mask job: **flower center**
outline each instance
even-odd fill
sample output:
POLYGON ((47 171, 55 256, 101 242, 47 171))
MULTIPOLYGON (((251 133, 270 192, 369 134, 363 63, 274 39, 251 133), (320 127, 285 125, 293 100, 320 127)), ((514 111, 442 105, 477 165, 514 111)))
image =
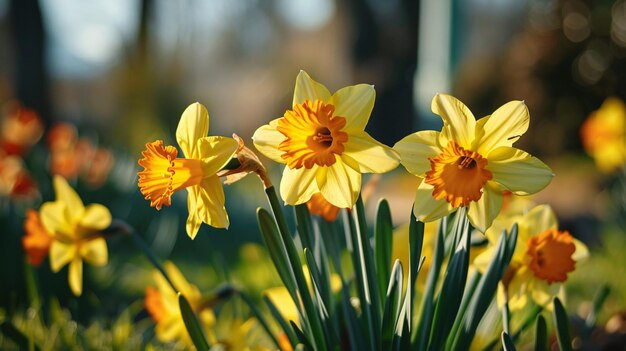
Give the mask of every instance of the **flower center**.
POLYGON ((555 229, 550 229, 539 235, 531 237, 528 242, 526 255, 530 257, 529 267, 537 278, 547 281, 548 285, 554 282, 563 282, 567 280, 567 273, 572 272, 575 268, 575 261, 571 258, 576 249, 571 234, 566 231, 559 231, 555 229))
POLYGON ((161 139, 154 142, 146 144, 146 150, 141 153, 143 157, 137 163, 145 169, 138 173, 139 179, 138 184, 141 192, 145 197, 145 199, 151 201, 150 205, 160 210, 164 204, 167 206, 171 205, 171 195, 176 191, 194 185, 200 184, 204 176, 202 169, 202 161, 194 159, 176 158, 177 154, 176 148, 172 146, 163 146, 161 139))
POLYGON ((431 170, 426 173, 425 182, 433 186, 433 197, 438 200, 444 198, 454 207, 467 206, 472 201, 477 201, 481 198, 482 194, 481 190, 488 180, 492 180, 492 173, 486 169, 488 161, 477 152, 466 150, 453 141, 450 141, 445 149, 435 157, 429 158, 431 166, 431 170))
POLYGON ((284 152, 282 157, 291 169, 298 169, 302 167, 309 169, 315 165, 324 166, 330 166, 336 162, 335 155, 341 155, 344 150, 344 144, 348 139, 348 134, 340 130, 346 126, 345 117, 333 116, 335 108, 332 104, 326 104, 319 100, 312 101, 307 100, 302 104, 298 104, 291 110, 286 111, 285 115, 278 120, 277 130, 287 138, 280 143, 278 149, 284 152))

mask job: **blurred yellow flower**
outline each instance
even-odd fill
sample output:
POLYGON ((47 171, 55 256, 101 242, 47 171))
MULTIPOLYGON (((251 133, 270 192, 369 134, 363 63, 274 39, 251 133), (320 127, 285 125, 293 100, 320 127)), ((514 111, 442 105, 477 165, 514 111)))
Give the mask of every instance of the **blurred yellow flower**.
POLYGON ((287 110, 283 116, 256 130, 253 137, 255 148, 274 161, 288 165, 284 169, 279 191, 283 199, 288 205, 295 205, 307 202, 314 194, 319 193, 329 202, 335 206, 343 208, 351 208, 355 203, 361 188, 361 173, 384 173, 398 166, 398 156, 392 149, 378 142, 364 131, 374 104, 375 95, 374 86, 363 84, 345 87, 331 95, 327 88, 314 80, 302 70, 297 77, 292 110, 287 110))
POLYGON ((188 189, 188 217, 186 225, 187 234, 193 239, 196 235, 202 222, 217 228, 228 228, 229 220, 224 206, 225 198, 221 182, 216 173, 222 169, 231 159, 238 147, 237 142, 231 138, 212 136, 208 137, 209 121, 208 112, 204 106, 198 103, 193 103, 183 112, 176 131, 176 138, 185 158, 177 158, 178 151, 174 146, 163 146, 163 141, 159 140, 146 144, 146 150, 141 153, 143 157, 138 162, 144 169, 138 173, 139 178, 138 185, 146 200, 150 200, 150 205, 160 210, 163 205, 167 206, 171 205, 171 197, 174 192, 184 188, 188 189))
POLYGON ((56 198, 54 202, 46 202, 41 206, 39 214, 44 230, 54 238, 50 246, 50 264, 53 272, 57 272, 69 263, 69 284, 72 291, 77 296, 81 295, 82 291, 83 260, 97 266, 104 266, 108 260, 108 255, 106 241, 99 233, 109 226, 112 219, 109 210, 101 204, 91 204, 85 207, 77 193, 72 189, 64 178, 60 176, 54 176, 53 182, 56 198))
POLYGON ((618 169, 626 163, 626 106, 623 101, 615 97, 609 97, 603 103, 598 110, 592 112, 583 124, 580 130, 581 137, 583 145, 588 154, 593 157, 599 169, 603 172, 609 173, 618 169))
POLYGON ((502 191, 507 190, 519 195, 525 195, 538 192, 548 184, 553 176, 551 169, 538 159, 521 150, 512 147, 513 143, 527 130, 530 118, 526 105, 521 101, 512 101, 504 105, 489 116, 476 120, 470 110, 460 101, 450 95, 438 94, 432 100, 432 111, 443 119, 444 124, 441 132, 431 131, 421 131, 410 135, 399 141, 393 148, 400 154, 401 162, 409 172, 423 179, 415 196, 414 213, 418 220, 427 222, 441 218, 462 206, 468 207, 468 217, 475 228, 484 233, 498 213, 502 205, 502 191))
MULTIPOLYGON (((187 331, 180 311, 178 295, 169 284, 159 271, 155 269, 152 276, 157 288, 149 286, 146 290, 146 296, 144 302, 144 306, 155 322, 156 324, 155 332, 158 339, 163 342, 180 342, 188 347, 192 347, 193 343, 187 331)), ((199 321, 206 335, 209 339, 214 338, 212 329, 215 324, 215 315, 211 309, 202 305, 202 296, 198 288, 188 282, 180 271, 173 263, 168 261, 164 265, 164 269, 174 285, 179 291, 188 301, 192 309, 198 316, 199 321)))
POLYGON ((493 225, 486 233, 490 246, 473 262, 479 271, 485 271, 495 251, 495 245, 503 230, 510 230, 514 223, 518 223, 518 241, 510 264, 502 279, 497 296, 498 305, 502 307, 508 296, 509 308, 513 310, 521 309, 532 299, 536 304, 552 309, 551 300, 559 294, 563 283, 567 280, 568 274, 575 270, 576 262, 588 257, 588 249, 583 243, 573 238, 569 231, 559 231, 556 215, 548 205, 539 205, 528 211, 516 206, 514 211, 507 211, 496 218, 493 225))

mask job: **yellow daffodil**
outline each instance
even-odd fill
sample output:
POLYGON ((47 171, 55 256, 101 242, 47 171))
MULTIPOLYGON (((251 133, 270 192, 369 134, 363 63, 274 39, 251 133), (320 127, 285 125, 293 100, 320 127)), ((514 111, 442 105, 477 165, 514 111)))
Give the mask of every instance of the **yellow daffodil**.
POLYGON ((623 166, 626 162, 626 104, 618 98, 612 97, 606 99, 599 109, 591 113, 587 119, 583 124, 580 131, 583 145, 588 154, 592 156, 600 170, 607 173, 612 172, 623 166))
POLYGON ((421 131, 410 135, 399 141, 393 148, 400 153, 401 162, 410 173, 423 179, 416 194, 414 210, 415 216, 421 221, 427 222, 441 218, 462 206, 468 207, 468 216, 473 226, 482 232, 486 230, 500 210, 503 190, 508 190, 521 196, 538 192, 549 183, 553 175, 552 171, 543 162, 523 151, 511 146, 527 130, 529 123, 529 114, 526 105, 521 101, 512 101, 497 109, 492 115, 476 120, 470 110, 460 101, 449 95, 438 94, 432 100, 432 111, 443 119, 444 124, 441 132, 431 131, 421 131))
POLYGON ((108 260, 108 255, 106 241, 99 233, 109 226, 112 220, 110 212, 105 206, 98 204, 91 204, 85 207, 79 196, 69 185, 65 179, 59 176, 54 176, 53 182, 56 198, 55 202, 47 202, 42 205, 39 214, 44 230, 54 238, 50 246, 50 263, 52 271, 57 272, 69 263, 69 284, 72 291, 77 296, 81 295, 82 290, 83 260, 97 266, 104 266, 108 260))
MULTIPOLYGON (((144 303, 146 309, 156 323, 155 333, 158 339, 163 342, 180 342, 189 347, 194 346, 186 328, 180 311, 178 294, 173 289, 158 270, 153 270, 153 277, 156 287, 148 287, 146 290, 146 295, 144 303)), ((199 289, 194 285, 188 282, 178 268, 172 263, 168 261, 164 265, 165 270, 174 285, 179 291, 188 301, 192 309, 198 316, 199 321, 207 337, 212 338, 212 328, 215 324, 215 315, 211 309, 202 306, 202 296, 199 289)))
POLYGON ((351 208, 357 199, 361 186, 361 173, 384 173, 398 166, 398 156, 392 149, 378 142, 364 131, 374 104, 375 95, 374 86, 362 84, 343 88, 331 95, 327 88, 315 81, 306 72, 301 71, 297 77, 292 110, 287 110, 283 116, 258 129, 253 136, 254 144, 259 151, 274 161, 288 165, 284 169, 279 191, 283 199, 289 206, 307 202, 314 194, 319 193, 329 202, 335 206, 343 208, 351 208))
POLYGON ((495 245, 500 235, 503 230, 510 230, 514 223, 518 223, 518 238, 515 250, 510 264, 502 279, 499 289, 497 299, 500 307, 508 297, 509 307, 512 311, 523 308, 531 299, 537 304, 550 309, 552 299, 559 294, 563 283, 567 280, 569 274, 574 271, 578 261, 588 256, 588 251, 585 245, 576 239, 567 231, 558 230, 558 225, 556 217, 552 209, 547 205, 540 205, 533 208, 520 211, 520 207, 512 206, 513 211, 507 211, 496 218, 493 225, 486 233, 490 246, 473 262, 480 272, 485 270, 495 251, 495 245))
POLYGON ((138 162, 144 169, 138 173, 139 177, 138 185, 142 193, 152 206, 158 210, 171 204, 171 197, 174 192, 186 188, 188 192, 188 217, 186 225, 187 234, 193 239, 196 235, 202 222, 217 228, 228 228, 229 220, 224 206, 225 200, 223 189, 219 178, 216 174, 229 162, 237 149, 238 145, 235 139, 215 136, 207 136, 209 125, 209 116, 205 107, 198 103, 193 103, 183 112, 176 131, 176 138, 185 158, 177 158, 178 152, 174 146, 164 146, 163 141, 159 140, 146 144, 146 150, 142 152, 143 157, 138 162))

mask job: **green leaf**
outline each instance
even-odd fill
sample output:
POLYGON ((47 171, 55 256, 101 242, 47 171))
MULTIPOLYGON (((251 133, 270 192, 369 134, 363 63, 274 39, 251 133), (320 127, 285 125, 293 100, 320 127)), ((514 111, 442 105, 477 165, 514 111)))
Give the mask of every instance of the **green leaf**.
POLYGON ((276 337, 272 331, 264 315, 255 303, 251 299, 245 292, 239 291, 239 295, 246 304, 250 309, 257 320, 261 325, 261 326, 274 343, 277 348, 280 349, 280 344, 276 337))
POLYGON ((197 350, 209 350, 210 347, 204 335, 201 327, 198 321, 196 316, 192 310, 186 298, 179 291, 178 295, 180 311, 186 328, 193 343, 197 350))
POLYGON ((510 337, 506 332, 502 332, 501 337, 501 339, 504 351, 515 351, 516 349, 510 337))
POLYGON ((405 317, 408 323, 408 328, 407 332, 411 332, 413 313, 413 305, 415 293, 415 286, 420 268, 421 267, 420 262, 423 263, 423 259, 420 259, 424 240, 424 223, 416 219, 412 210, 411 209, 409 228, 409 251, 408 284, 404 303, 405 307, 405 317))
POLYGON ((391 214, 388 202, 384 199, 381 199, 378 205, 375 228, 374 234, 375 242, 375 247, 376 269, 380 290, 381 297, 385 294, 384 288, 389 280, 391 274, 393 229, 391 214))
POLYGON ((365 223, 363 203, 360 196, 353 210, 350 222, 350 237, 352 249, 351 255, 353 263, 356 284, 366 331, 365 337, 367 337, 366 344, 370 350, 375 350, 380 349, 381 315, 380 306, 378 282, 373 268, 373 259, 367 235, 367 228, 365 223))
POLYGON ((278 323, 290 342, 291 346, 293 347, 298 344, 298 339, 295 333, 286 320, 282 316, 277 308, 267 296, 263 296, 263 299, 270 311, 270 313, 273 317, 278 323))
POLYGON ((517 227, 515 226, 512 231, 511 236, 507 238, 507 234, 504 230, 500 236, 492 258, 484 274, 481 278, 476 287, 475 292, 472 296, 463 319, 463 323, 458 336, 453 345, 452 349, 467 349, 470 345, 477 328, 489 305, 496 293, 498 284, 510 261, 512 255, 509 255, 509 250, 514 250, 517 237, 517 227), (513 240, 513 245, 509 245, 509 240, 513 240))
POLYGON ((41 350, 37 345, 34 345, 34 341, 31 340, 18 329, 9 321, 4 321, 0 326, 0 330, 1 334, 11 340, 17 345, 19 350, 41 350))
POLYGON ((538 315, 537 317, 535 329, 535 351, 549 351, 548 345, 548 341, 547 328, 545 319, 542 315, 538 315))
POLYGON ((311 217, 306 204, 295 205, 294 210, 296 219, 296 223, 297 231, 300 237, 302 244, 303 248, 308 248, 311 250, 313 250, 315 243, 314 244, 312 225, 311 217))
POLYGON ((432 261, 421 303, 421 313, 419 323, 412 336, 413 340, 411 342, 413 349, 422 350, 426 350, 429 336, 431 331, 432 321, 434 313, 434 295, 444 258, 445 242, 444 234, 447 230, 447 219, 443 218, 439 227, 432 261))
POLYGON ((569 320, 565 310, 563 306, 558 297, 554 299, 554 318, 556 326, 557 338, 560 349, 566 351, 572 350, 571 337, 570 331, 569 320))
POLYGON ((302 268, 302 264, 297 250, 289 229, 274 187, 268 187, 265 191, 277 224, 281 242, 287 257, 289 265, 295 279, 295 284, 299 293, 296 297, 292 293, 292 297, 297 306, 300 300, 302 301, 302 308, 301 312, 304 317, 302 321, 303 328, 310 334, 314 350, 324 350, 330 348, 326 343, 327 339, 321 323, 320 317, 317 313, 317 309, 310 294, 308 287, 302 268))
POLYGON ((282 281, 292 297, 294 301, 298 301, 296 290, 296 282, 288 260, 280 234, 274 220, 268 212, 262 208, 257 208, 257 217, 260 230, 271 258, 277 270, 282 281))
POLYGON ((296 325, 294 321, 289 321, 289 322, 297 337, 300 343, 300 344, 304 345, 304 349, 308 350, 313 349, 310 342, 307 337, 301 329, 296 325))
POLYGON ((463 207, 458 210, 453 229, 454 237, 461 237, 457 246, 451 257, 450 262, 446 271, 442 287, 435 307, 433 323, 433 327, 430 338, 429 349, 434 350, 442 349, 452 327, 461 302, 466 281, 469 264, 469 246, 470 242, 469 223, 465 208, 463 207))
POLYGON ((593 329, 596 323, 598 313, 599 313, 606 299, 610 292, 610 289, 608 285, 604 284, 601 287, 594 298, 591 313, 587 317, 585 321, 585 326, 589 329, 589 333, 593 329))
POLYGON ((402 265, 400 261, 396 260, 393 267, 387 289, 382 324, 382 349, 389 349, 393 342, 397 323, 403 323, 403 320, 399 320, 400 311, 402 299, 403 277, 402 265))

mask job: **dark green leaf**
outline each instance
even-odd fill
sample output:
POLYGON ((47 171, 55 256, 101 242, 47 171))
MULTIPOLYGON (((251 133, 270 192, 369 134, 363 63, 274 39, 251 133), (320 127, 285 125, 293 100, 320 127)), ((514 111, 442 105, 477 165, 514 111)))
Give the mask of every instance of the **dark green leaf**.
POLYGON ((210 347, 204 335, 201 327, 198 321, 196 316, 192 310, 186 298, 180 293, 178 293, 180 311, 186 328, 193 343, 197 350, 209 350, 210 347))
POLYGON ((389 349, 393 342, 397 323, 403 323, 403 320, 399 320, 400 310, 402 300, 403 276, 401 261, 396 260, 394 264, 386 293, 386 297, 382 325, 382 341, 383 349, 389 349))
POLYGON ((542 315, 538 315, 537 317, 535 329, 535 351, 549 351, 548 345, 548 341, 547 328, 545 319, 542 315))
POLYGON ((283 331, 286 335, 290 342, 293 348, 299 342, 297 337, 295 333, 286 320, 282 316, 277 308, 267 296, 264 296, 263 299, 269 309, 271 314, 278 323, 283 331))
POLYGON ((461 302, 466 281, 469 264, 469 245, 470 241, 469 224, 465 208, 463 207, 458 210, 453 229, 454 236, 461 238, 456 248, 453 253, 446 271, 442 287, 435 308, 429 345, 429 349, 434 350, 442 349, 452 327, 461 302))
POLYGON ((568 351, 572 350, 571 337, 570 331, 569 320, 565 310, 563 306, 558 297, 554 299, 554 318, 556 327, 556 331, 558 343, 561 350, 568 351))
POLYGON ((513 342, 510 337, 506 332, 502 332, 501 337, 501 339, 504 351, 515 351, 516 349, 513 342))
POLYGON ((444 234, 447 230, 447 223, 445 217, 441 222, 438 230, 434 253, 427 279, 426 286, 422 297, 421 308, 421 314, 419 322, 419 326, 412 335, 413 340, 411 342, 413 348, 419 350, 426 350, 430 335, 434 310, 434 295, 444 258, 445 242, 444 234))
POLYGON ((385 294, 384 288, 389 280, 391 272, 391 260, 393 237, 393 227, 390 209, 388 202, 383 198, 378 205, 375 230, 374 234, 375 240, 376 269, 380 290, 381 297, 385 294))

